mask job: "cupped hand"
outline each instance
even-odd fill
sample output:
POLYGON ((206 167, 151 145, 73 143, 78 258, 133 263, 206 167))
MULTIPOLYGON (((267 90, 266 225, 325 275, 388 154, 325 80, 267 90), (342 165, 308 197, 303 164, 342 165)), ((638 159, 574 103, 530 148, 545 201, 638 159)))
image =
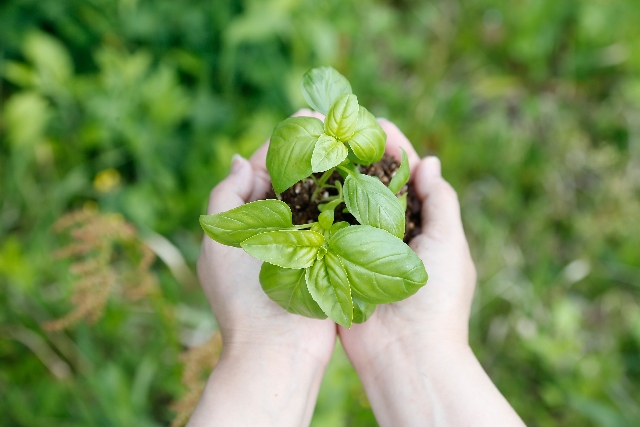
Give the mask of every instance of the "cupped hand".
POLYGON ((441 177, 440 161, 436 157, 419 158, 409 141, 393 123, 382 119, 380 123, 387 134, 387 152, 400 160, 400 147, 407 152, 412 172, 412 180, 422 206, 422 231, 409 244, 422 260, 429 277, 427 284, 414 295, 400 302, 377 306, 375 313, 365 323, 353 325, 350 330, 339 326, 339 334, 343 347, 359 374, 366 375, 379 362, 384 362, 388 351, 400 349, 405 353, 416 352, 434 353, 446 349, 464 348, 468 346, 468 323, 476 279, 476 273, 462 226, 459 205, 456 193, 450 185, 441 177))
MULTIPOLYGON (((269 351, 296 352, 301 355, 309 356, 324 365, 328 363, 335 344, 336 328, 332 321, 312 319, 288 313, 268 298, 261 288, 258 277, 262 262, 245 253, 242 249, 221 245, 205 235, 198 264, 198 277, 219 324, 224 343, 223 358, 226 352, 244 352, 251 349, 269 348, 269 351)), ((217 185, 211 193, 207 212, 213 215, 264 197, 270 187, 270 180, 266 169, 265 162, 268 141, 248 160, 235 155, 229 176, 217 185)), ((302 110, 295 115, 313 115, 309 110, 302 110)))

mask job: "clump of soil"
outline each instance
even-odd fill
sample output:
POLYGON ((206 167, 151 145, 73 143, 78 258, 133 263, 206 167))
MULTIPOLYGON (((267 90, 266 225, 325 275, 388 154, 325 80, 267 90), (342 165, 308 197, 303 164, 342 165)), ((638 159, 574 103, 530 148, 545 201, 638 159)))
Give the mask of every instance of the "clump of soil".
MULTIPOLYGON (((311 197, 316 187, 315 182, 310 177, 293 185, 278 197, 272 188, 264 198, 281 200, 288 204, 292 211, 294 224, 299 225, 317 221, 319 213, 317 201, 312 201, 311 197)), ((407 199, 405 242, 409 241, 420 233, 420 203, 413 185, 405 185, 399 193, 401 195, 408 192, 407 199)), ((361 173, 377 177, 387 186, 399 166, 398 162, 386 153, 381 160, 369 166, 359 166, 361 173)), ((344 221, 357 226, 357 221, 350 213, 342 212, 344 205, 340 205, 335 211, 335 222, 344 221)), ((332 184, 337 180, 343 180, 338 172, 334 172, 326 183, 332 184)), ((338 194, 336 189, 327 188, 321 198, 338 194)), ((323 173, 318 173, 314 175, 318 180, 323 173)))

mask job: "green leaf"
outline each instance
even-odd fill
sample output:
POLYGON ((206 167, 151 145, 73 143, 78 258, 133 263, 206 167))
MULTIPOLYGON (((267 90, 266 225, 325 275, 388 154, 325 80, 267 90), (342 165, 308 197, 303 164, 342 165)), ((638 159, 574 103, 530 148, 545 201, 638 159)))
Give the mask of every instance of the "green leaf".
POLYGON ((314 110, 326 115, 338 96, 342 94, 352 94, 352 89, 347 79, 331 67, 320 67, 309 70, 303 77, 302 82, 302 93, 305 100, 314 110))
POLYGON ((323 235, 309 230, 290 230, 288 231, 274 231, 262 233, 254 236, 244 241, 241 245, 246 252, 254 257, 266 262, 282 267, 295 269, 306 268, 312 265, 315 260, 319 247, 323 245, 324 239, 323 235))
POLYGON ((348 142, 355 155, 362 163, 367 165, 379 161, 382 157, 385 150, 386 134, 373 115, 365 108, 360 105, 358 115, 358 122, 354 133, 351 137, 348 142))
POLYGON ((330 231, 330 235, 332 235, 336 233, 338 231, 342 229, 350 226, 351 225, 347 222, 345 221, 341 221, 336 223, 335 223, 331 226, 330 231))
POLYGON ((383 229, 400 238, 404 237, 405 229, 405 212, 400 202, 394 194, 378 179, 364 174, 354 175, 350 174, 345 180, 344 185, 344 200, 347 207, 351 213, 358 221, 361 225, 369 225, 383 229))
POLYGON ((360 172, 358 168, 353 163, 349 162, 348 163, 341 165, 337 168, 337 170, 343 178, 345 178, 350 174, 360 174, 360 172))
POLYGON ((310 229, 312 231, 316 232, 320 234, 323 234, 324 230, 320 223, 318 222, 314 222, 316 223, 313 223, 310 229))
POLYGON ((313 151, 311 160, 312 172, 324 172, 337 166, 348 156, 348 150, 345 144, 328 135, 324 134, 318 139, 313 151))
POLYGON ((273 187, 276 193, 281 193, 297 182, 311 175, 312 171, 311 160, 316 142, 323 132, 323 124, 320 119, 309 117, 291 117, 279 123, 275 128, 271 137, 266 159, 266 166, 272 181, 273 187))
POLYGON ((398 197, 398 198, 404 211, 406 212, 407 208, 407 199, 408 193, 405 193, 398 197))
POLYGON ((363 323, 370 318, 376 309, 376 305, 364 302, 352 296, 353 306, 353 323, 363 323))
POLYGON ((330 252, 327 252, 323 258, 315 263, 312 267, 307 269, 306 278, 309 291, 312 296, 321 308, 332 320, 341 325, 348 328, 351 326, 353 313, 353 304, 351 298, 349 281, 346 273, 338 257, 330 252))
POLYGON ((327 317, 326 315, 312 297, 308 290, 306 282, 304 269, 292 269, 284 268, 263 262, 259 277, 262 288, 268 297, 290 313, 297 314, 311 318, 323 319, 327 317))
POLYGON ((427 281, 428 277, 421 259, 401 240, 383 230, 369 226, 362 225, 344 228, 332 236, 328 242, 329 252, 338 255, 346 271, 351 285, 352 295, 361 301, 373 304, 384 304, 399 301, 416 293, 427 281))
MULTIPOLYGON (((343 203, 343 200, 339 199, 335 199, 328 203, 320 204, 318 205, 318 209, 322 212, 329 210, 335 210, 336 207, 341 203, 343 203)), ((337 182, 336 180, 336 185, 340 185, 338 180, 337 182)))
POLYGON ((352 94, 341 94, 335 101, 328 112, 325 121, 325 133, 334 137, 342 141, 348 141, 353 135, 358 123, 358 104, 357 97, 352 94))
POLYGON ((401 148, 402 154, 400 166, 391 180, 388 187, 393 194, 397 194, 402 188, 410 179, 410 168, 409 164, 408 157, 404 149, 401 148))
POLYGON ((334 220, 335 214, 334 210, 326 210, 320 214, 318 218, 319 222, 323 228, 327 230, 331 228, 334 220))
POLYGON ((265 232, 286 229, 293 227, 291 210, 286 203, 276 200, 258 200, 218 214, 200 216, 200 224, 205 233, 214 240, 225 245, 239 247, 243 241, 255 235, 265 232))

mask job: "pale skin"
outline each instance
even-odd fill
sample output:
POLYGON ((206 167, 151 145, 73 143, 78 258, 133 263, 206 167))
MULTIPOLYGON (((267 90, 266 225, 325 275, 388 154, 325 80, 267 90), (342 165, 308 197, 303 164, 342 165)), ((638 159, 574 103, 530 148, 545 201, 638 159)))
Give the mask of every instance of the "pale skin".
MULTIPOLYGON (((248 255, 241 249, 220 245, 205 236, 198 265, 199 278, 219 324, 224 344, 220 361, 211 375, 188 426, 304 426, 310 423, 322 378, 338 338, 362 381, 377 420, 381 426, 520 426, 524 424, 484 371, 468 345, 468 326, 471 304, 476 282, 476 274, 462 225, 456 191, 442 178, 439 159, 433 157, 419 158, 409 141, 393 123, 382 119, 380 123, 387 134, 387 152, 399 159, 401 146, 407 152, 412 172, 412 179, 422 204, 422 233, 411 241, 410 245, 423 261, 429 276, 428 284, 413 296, 401 302, 378 306, 373 316, 365 323, 348 329, 338 326, 330 320, 317 320, 289 314, 269 299, 259 286, 258 278, 261 262, 248 255)), ((267 146, 266 142, 248 161, 235 156, 230 175, 213 189, 207 213, 219 213, 263 197, 270 185, 265 165, 267 146)), ((296 115, 320 116, 307 110, 301 110, 296 115)))

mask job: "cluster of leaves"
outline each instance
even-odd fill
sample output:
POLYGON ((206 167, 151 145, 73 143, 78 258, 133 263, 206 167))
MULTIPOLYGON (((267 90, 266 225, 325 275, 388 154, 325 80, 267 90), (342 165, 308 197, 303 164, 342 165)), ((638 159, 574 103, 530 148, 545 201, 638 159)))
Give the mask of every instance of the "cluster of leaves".
POLYGON ((387 187, 377 178, 361 174, 356 164, 368 165, 379 160, 384 153, 386 135, 371 113, 359 105, 348 81, 330 66, 309 70, 303 77, 302 92, 309 105, 326 116, 325 121, 311 117, 295 117, 284 120, 274 128, 267 156, 267 166, 275 192, 280 193, 313 173, 324 173, 317 181, 312 199, 317 200, 321 212, 317 222, 300 225, 292 224, 292 212, 286 203, 276 200, 255 201, 223 213, 201 216, 200 223, 206 234, 220 243, 244 249, 247 253, 264 262, 260 274, 260 284, 269 297, 289 312, 313 318, 329 318, 346 327, 366 321, 375 310, 376 305, 396 302, 411 296, 427 282, 427 274, 419 257, 401 240, 405 233, 405 207, 396 194, 409 179, 409 167, 405 152, 399 169, 387 187), (355 226, 343 221, 334 223, 335 211, 342 203, 360 224, 355 226), (330 185, 326 182, 337 168, 344 180, 330 185), (319 197, 328 186, 338 191, 338 196, 319 197))

